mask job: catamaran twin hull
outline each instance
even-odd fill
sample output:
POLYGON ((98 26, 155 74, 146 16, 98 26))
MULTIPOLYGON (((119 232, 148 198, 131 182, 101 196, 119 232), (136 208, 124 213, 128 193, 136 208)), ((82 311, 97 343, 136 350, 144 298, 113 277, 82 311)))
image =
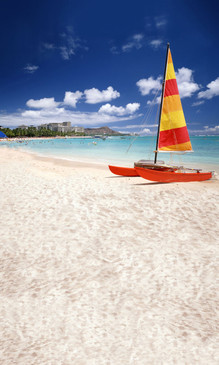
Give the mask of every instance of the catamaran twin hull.
POLYGON ((202 172, 198 171, 194 172, 189 172, 185 170, 185 172, 181 172, 175 168, 171 169, 167 168, 153 169, 147 169, 143 167, 133 167, 135 168, 121 167, 113 166, 109 165, 110 171, 115 174, 121 176, 132 177, 136 177, 138 176, 150 181, 167 183, 174 182, 182 182, 203 181, 208 180, 212 178, 212 172, 202 172))

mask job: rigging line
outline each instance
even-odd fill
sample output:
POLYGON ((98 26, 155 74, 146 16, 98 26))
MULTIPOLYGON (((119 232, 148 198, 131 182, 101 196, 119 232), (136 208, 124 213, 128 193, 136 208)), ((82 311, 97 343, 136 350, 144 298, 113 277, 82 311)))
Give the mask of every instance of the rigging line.
MULTIPOLYGON (((157 120, 157 123, 159 123, 158 118, 159 109, 160 105, 158 104, 156 115, 155 120, 155 124, 157 120)), ((151 140, 150 149, 151 152, 149 154, 149 160, 152 152, 153 154, 152 149, 152 148, 154 144, 154 140, 151 140)), ((156 138, 156 135, 155 136, 156 138)))
MULTIPOLYGON (((156 92, 154 97, 151 103, 151 105, 148 109, 147 115, 146 113, 145 116, 145 121, 143 121, 142 127, 139 132, 140 135, 144 129, 147 125, 148 124, 146 124, 149 118, 149 117, 152 113, 153 108, 156 103, 155 102, 155 101, 157 97, 157 95, 160 91, 160 90, 159 88, 156 92)), ((138 137, 139 136, 135 136, 132 141, 131 141, 129 146, 126 152, 127 153, 128 153, 133 144, 138 137)))

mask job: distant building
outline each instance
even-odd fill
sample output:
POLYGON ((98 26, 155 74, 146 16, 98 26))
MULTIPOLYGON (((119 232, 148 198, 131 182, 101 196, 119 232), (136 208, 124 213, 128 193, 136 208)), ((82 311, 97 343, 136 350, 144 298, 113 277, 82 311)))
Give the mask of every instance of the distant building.
POLYGON ((48 129, 47 128, 47 124, 41 124, 41 125, 36 127, 38 130, 42 128, 48 129))
POLYGON ((84 128, 82 127, 76 127, 78 126, 73 127, 71 126, 71 122, 65 122, 61 123, 53 123, 43 124, 37 127, 37 129, 45 128, 49 130, 54 131, 65 133, 70 132, 78 132, 82 133, 84 132, 84 128))
POLYGON ((25 130, 29 129, 27 128, 29 127, 25 125, 21 125, 17 127, 20 129, 25 130))
POLYGON ((84 127, 80 127, 77 126, 73 127, 72 126, 72 131, 74 131, 76 133, 84 133, 84 127))

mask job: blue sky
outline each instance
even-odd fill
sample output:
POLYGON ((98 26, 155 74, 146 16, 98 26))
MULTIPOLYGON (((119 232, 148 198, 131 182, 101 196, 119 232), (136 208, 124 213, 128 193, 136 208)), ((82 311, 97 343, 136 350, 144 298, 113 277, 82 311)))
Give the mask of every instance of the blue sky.
POLYGON ((1 46, 0 69, 0 124, 5 127, 14 127, 21 124, 34 125, 50 122, 72 121, 72 125, 88 127, 108 126, 113 129, 123 132, 136 132, 150 135, 156 132, 158 100, 160 94, 167 42, 170 43, 171 50, 184 112, 190 134, 219 134, 219 31, 218 20, 219 2, 210 0, 174 0, 159 0, 155 2, 144 0, 129 1, 115 0, 108 1, 38 0, 1 0, 0 25, 0 42, 1 46))

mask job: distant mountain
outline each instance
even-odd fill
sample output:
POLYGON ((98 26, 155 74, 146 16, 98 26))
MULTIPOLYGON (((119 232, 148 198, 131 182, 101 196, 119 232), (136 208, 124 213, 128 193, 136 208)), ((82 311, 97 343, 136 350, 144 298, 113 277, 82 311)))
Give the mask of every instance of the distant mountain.
POLYGON ((123 135, 123 134, 113 130, 106 126, 98 128, 85 128, 84 131, 86 135, 108 135, 110 136, 123 135))

